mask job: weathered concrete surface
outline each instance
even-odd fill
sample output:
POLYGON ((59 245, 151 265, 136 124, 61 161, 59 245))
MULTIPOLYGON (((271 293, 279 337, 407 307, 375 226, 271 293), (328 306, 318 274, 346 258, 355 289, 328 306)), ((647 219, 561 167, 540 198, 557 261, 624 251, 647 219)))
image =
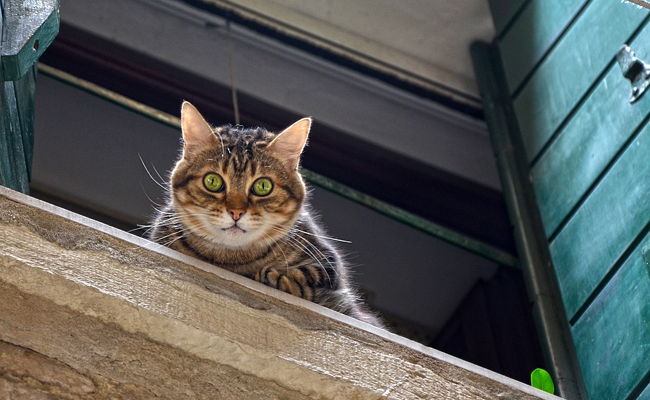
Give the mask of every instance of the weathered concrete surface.
POLYGON ((84 375, 61 362, 47 357, 33 351, 4 342, 0 342, 0 399, 80 399, 148 399, 155 396, 146 389, 130 385, 123 385, 94 374, 84 375))
POLYGON ((0 187, 0 398, 76 398, 263 399, 375 399, 385 397, 400 399, 551 399, 556 397, 294 297, 129 235, 0 187))

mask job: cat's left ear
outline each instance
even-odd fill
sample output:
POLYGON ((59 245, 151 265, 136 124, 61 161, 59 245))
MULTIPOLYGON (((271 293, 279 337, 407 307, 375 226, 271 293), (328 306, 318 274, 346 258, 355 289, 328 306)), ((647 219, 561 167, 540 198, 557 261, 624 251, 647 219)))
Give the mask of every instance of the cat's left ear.
POLYGON ((290 170, 294 170, 298 167, 301 154, 307 142, 308 135, 311 127, 312 121, 311 117, 306 117, 296 122, 277 135, 269 145, 268 148, 275 153, 277 157, 284 161, 290 170))

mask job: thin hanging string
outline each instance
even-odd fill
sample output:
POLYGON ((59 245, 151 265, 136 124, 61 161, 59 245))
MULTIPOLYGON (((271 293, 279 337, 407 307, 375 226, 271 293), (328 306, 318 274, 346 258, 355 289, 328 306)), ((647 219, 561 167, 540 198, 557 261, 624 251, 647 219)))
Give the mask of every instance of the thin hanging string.
POLYGON ((231 86, 232 98, 235 120, 235 124, 238 125, 240 124, 240 118, 238 102, 236 85, 235 76, 234 53, 232 39, 230 24, 230 20, 228 20, 226 25, 227 29, 228 38, 229 46, 229 54, 230 72, 231 86))

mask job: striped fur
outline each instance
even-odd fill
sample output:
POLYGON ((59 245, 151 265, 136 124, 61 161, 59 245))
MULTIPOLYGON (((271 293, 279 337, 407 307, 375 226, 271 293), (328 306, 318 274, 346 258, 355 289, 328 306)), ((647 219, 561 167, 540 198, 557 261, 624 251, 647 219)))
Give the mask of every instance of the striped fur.
POLYGON ((189 103, 184 103, 182 114, 184 145, 183 153, 172 172, 170 182, 169 201, 158 214, 148 234, 151 240, 302 298, 306 299, 380 327, 382 323, 365 306, 351 288, 347 266, 330 239, 326 237, 310 213, 305 185, 298 170, 299 156, 305 144, 311 123, 310 119, 303 119, 277 135, 261 128, 251 129, 229 126, 212 129, 189 103), (258 178, 269 178, 274 185, 271 193, 264 196, 257 195, 251 187, 258 178), (225 183, 219 192, 210 191, 204 183, 204 176, 214 173, 219 174, 225 183))

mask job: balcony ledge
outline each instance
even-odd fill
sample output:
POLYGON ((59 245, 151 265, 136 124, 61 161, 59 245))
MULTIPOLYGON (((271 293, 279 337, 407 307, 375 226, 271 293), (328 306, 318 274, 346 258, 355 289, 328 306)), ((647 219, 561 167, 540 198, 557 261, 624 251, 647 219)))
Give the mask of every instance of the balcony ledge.
POLYGON ((115 229, 0 186, 0 392, 39 398, 102 399, 106 398, 279 399, 375 399, 384 397, 403 399, 558 399, 531 387, 314 304, 115 229))

